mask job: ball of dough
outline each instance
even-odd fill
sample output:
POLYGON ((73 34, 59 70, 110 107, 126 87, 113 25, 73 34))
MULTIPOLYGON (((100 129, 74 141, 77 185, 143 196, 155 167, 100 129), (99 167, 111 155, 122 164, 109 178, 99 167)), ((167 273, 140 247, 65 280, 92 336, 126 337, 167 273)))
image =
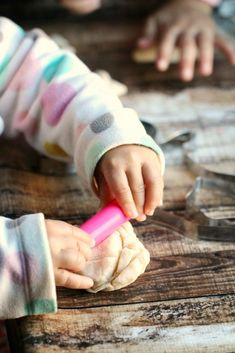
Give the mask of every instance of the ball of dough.
POLYGON ((92 259, 88 261, 85 268, 81 274, 91 277, 94 281, 94 286, 87 291, 95 293, 99 291, 113 291, 124 287, 134 282, 145 270, 150 260, 150 255, 148 251, 137 237, 131 224, 128 222, 123 225, 103 242, 93 249, 92 259))

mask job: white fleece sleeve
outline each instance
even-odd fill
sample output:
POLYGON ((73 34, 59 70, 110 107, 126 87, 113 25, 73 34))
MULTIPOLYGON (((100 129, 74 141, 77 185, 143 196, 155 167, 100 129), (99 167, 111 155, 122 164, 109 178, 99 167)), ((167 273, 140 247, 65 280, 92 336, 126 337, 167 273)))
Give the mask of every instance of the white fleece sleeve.
POLYGON ((149 135, 145 131, 136 114, 133 110, 123 107, 121 102, 110 90, 99 76, 93 73, 72 53, 59 49, 55 43, 40 30, 33 30, 29 32, 25 32, 13 22, 5 18, 0 18, 0 113, 5 125, 5 135, 13 136, 20 132, 24 134, 29 143, 44 154, 65 161, 74 159, 77 169, 78 175, 90 186, 96 164, 103 154, 114 147, 124 144, 139 144, 151 148, 160 156, 162 163, 162 169, 164 169, 164 158, 160 149, 149 135))
POLYGON ((47 237, 44 218, 42 214, 32 214, 13 220, 4 217, 0 217, 0 319, 7 319, 16 318, 27 315, 50 313, 57 311, 56 291, 53 268, 47 237))

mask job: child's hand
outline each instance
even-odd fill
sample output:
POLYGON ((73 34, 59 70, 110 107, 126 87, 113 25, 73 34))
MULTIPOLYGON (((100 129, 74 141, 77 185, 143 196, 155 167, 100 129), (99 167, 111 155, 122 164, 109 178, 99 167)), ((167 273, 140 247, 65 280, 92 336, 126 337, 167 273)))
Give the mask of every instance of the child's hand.
POLYGON ((231 64, 235 66, 235 47, 230 41, 217 32, 215 24, 212 17, 212 11, 210 6, 198 0, 171 0, 158 11, 149 17, 146 23, 143 37, 138 40, 138 46, 141 48, 148 48, 157 42, 158 52, 156 59, 156 67, 161 71, 167 70, 170 63, 173 50, 177 46, 180 52, 180 75, 181 79, 188 81, 192 79, 194 74, 194 69, 196 58, 198 58, 199 64, 199 70, 202 75, 206 76, 211 74, 213 70, 214 46, 216 46, 224 53, 231 64))
POLYGON ((135 218, 140 221, 145 220, 147 215, 152 215, 156 207, 162 205, 163 189, 163 179, 161 173, 161 167, 159 158, 156 153, 149 148, 137 145, 123 145, 110 150, 106 153, 99 162, 95 171, 95 178, 97 186, 97 193, 103 205, 115 198, 127 216, 131 218, 135 218))
POLYGON ((65 222, 52 220, 45 220, 46 228, 53 262, 56 285, 76 289, 86 289, 92 287, 93 283, 92 279, 78 274, 85 266, 87 260, 91 259, 91 248, 94 244, 93 240, 82 230, 65 222))

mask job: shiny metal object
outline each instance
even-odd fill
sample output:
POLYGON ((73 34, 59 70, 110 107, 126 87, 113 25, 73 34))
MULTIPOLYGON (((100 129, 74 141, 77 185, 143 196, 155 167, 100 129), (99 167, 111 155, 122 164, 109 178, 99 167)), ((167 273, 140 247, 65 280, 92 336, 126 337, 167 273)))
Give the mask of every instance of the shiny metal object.
POLYGON ((235 184, 231 182, 222 179, 199 177, 196 179, 193 187, 186 197, 186 212, 190 219, 198 224, 197 232, 198 232, 199 239, 219 241, 235 241, 235 184))

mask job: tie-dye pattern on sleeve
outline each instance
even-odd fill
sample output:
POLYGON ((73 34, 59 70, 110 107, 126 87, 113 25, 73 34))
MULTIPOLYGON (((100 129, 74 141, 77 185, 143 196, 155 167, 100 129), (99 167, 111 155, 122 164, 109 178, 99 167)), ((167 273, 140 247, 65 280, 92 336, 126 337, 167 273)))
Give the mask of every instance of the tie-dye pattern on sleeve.
POLYGON ((0 301, 0 318, 3 319, 20 317, 25 315, 40 314, 56 311, 56 298, 53 268, 48 245, 43 215, 38 214, 21 217, 15 220, 11 220, 0 216, 0 290, 1 294, 0 301))

